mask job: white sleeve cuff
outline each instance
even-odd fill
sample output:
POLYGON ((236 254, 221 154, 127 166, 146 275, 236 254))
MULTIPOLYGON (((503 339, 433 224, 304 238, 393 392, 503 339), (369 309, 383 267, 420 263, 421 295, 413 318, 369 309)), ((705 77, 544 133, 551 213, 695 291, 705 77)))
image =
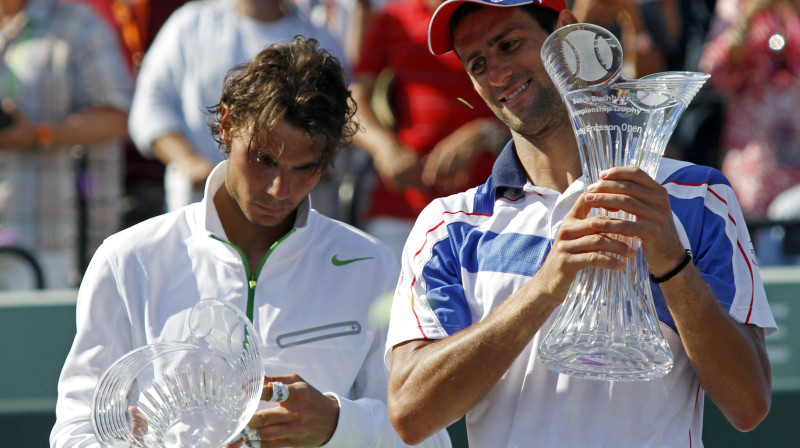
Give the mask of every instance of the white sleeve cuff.
POLYGON ((331 438, 326 444, 321 446, 325 448, 338 448, 369 447, 373 445, 374 439, 374 424, 371 417, 369 409, 366 408, 353 401, 345 399, 334 393, 327 391, 324 395, 335 398, 339 404, 339 416, 337 426, 331 438))

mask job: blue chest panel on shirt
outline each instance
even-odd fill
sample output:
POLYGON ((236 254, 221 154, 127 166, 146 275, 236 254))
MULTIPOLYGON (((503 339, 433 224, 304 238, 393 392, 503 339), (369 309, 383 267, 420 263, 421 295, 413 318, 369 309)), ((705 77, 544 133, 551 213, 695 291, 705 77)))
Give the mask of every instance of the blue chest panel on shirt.
POLYGON ((476 231, 468 234, 461 247, 460 257, 464 269, 468 272, 473 273, 490 271, 531 276, 539 269, 549 251, 551 243, 549 239, 537 236, 514 233, 499 234, 494 232, 480 233, 476 231))
POLYGON ((532 277, 543 263, 552 242, 546 238, 515 233, 501 234, 494 232, 481 232, 472 224, 461 222, 454 222, 447 225, 449 237, 436 243, 432 250, 432 257, 425 266, 422 273, 427 285, 427 300, 443 327, 451 334, 472 324, 471 315, 463 288, 462 270, 473 275, 480 272, 499 272, 532 277))

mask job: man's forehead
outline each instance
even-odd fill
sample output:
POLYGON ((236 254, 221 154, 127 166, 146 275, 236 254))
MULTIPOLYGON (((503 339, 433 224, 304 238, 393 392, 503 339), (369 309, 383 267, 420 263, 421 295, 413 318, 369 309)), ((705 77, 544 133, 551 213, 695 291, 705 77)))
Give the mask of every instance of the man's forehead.
POLYGON ((555 11, 560 12, 567 9, 565 0, 448 0, 439 5, 431 19, 428 31, 428 39, 429 49, 433 54, 438 55, 444 54, 453 50, 453 44, 450 31, 451 20, 457 11, 466 4, 473 4, 491 7, 493 9, 517 8, 524 5, 535 5, 555 11))
POLYGON ((519 8, 492 8, 484 7, 466 16, 455 25, 452 36, 454 50, 463 61, 469 59, 473 51, 481 51, 493 46, 509 34, 517 30, 528 30, 533 26, 538 26, 535 20, 519 8), (470 53, 470 56, 465 55, 465 51, 470 53))

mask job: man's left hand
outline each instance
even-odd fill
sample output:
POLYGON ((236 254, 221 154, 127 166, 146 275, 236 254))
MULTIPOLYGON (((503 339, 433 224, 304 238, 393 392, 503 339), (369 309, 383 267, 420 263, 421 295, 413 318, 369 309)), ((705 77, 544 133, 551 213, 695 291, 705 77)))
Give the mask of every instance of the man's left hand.
POLYGON ((636 216, 635 222, 615 219, 597 220, 592 223, 593 228, 604 233, 613 233, 640 238, 649 271, 657 277, 665 274, 675 268, 686 254, 675 226, 667 192, 665 188, 640 169, 629 167, 615 167, 601 172, 601 180, 588 187, 587 202, 594 207, 603 208, 611 212, 620 210, 636 216))
MULTIPOLYGON (((328 397, 306 382, 297 373, 293 375, 265 377, 262 399, 269 402, 273 392, 270 382, 279 382, 285 384, 289 390, 288 399, 279 403, 276 407, 257 411, 248 424, 249 428, 256 430, 261 444, 255 446, 251 440, 250 446, 271 447, 317 447, 326 443, 332 436, 338 423, 339 409, 338 401, 332 397, 328 397)), ((241 440, 230 446, 241 447, 245 444, 241 440)))

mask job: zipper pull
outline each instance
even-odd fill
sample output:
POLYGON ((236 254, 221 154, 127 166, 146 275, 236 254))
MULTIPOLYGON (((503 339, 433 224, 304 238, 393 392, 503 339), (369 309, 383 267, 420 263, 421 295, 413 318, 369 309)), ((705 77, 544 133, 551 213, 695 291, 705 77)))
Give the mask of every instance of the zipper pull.
POLYGON ((251 278, 249 281, 249 287, 252 291, 253 290, 257 287, 256 286, 257 283, 255 277, 251 274, 251 278))

